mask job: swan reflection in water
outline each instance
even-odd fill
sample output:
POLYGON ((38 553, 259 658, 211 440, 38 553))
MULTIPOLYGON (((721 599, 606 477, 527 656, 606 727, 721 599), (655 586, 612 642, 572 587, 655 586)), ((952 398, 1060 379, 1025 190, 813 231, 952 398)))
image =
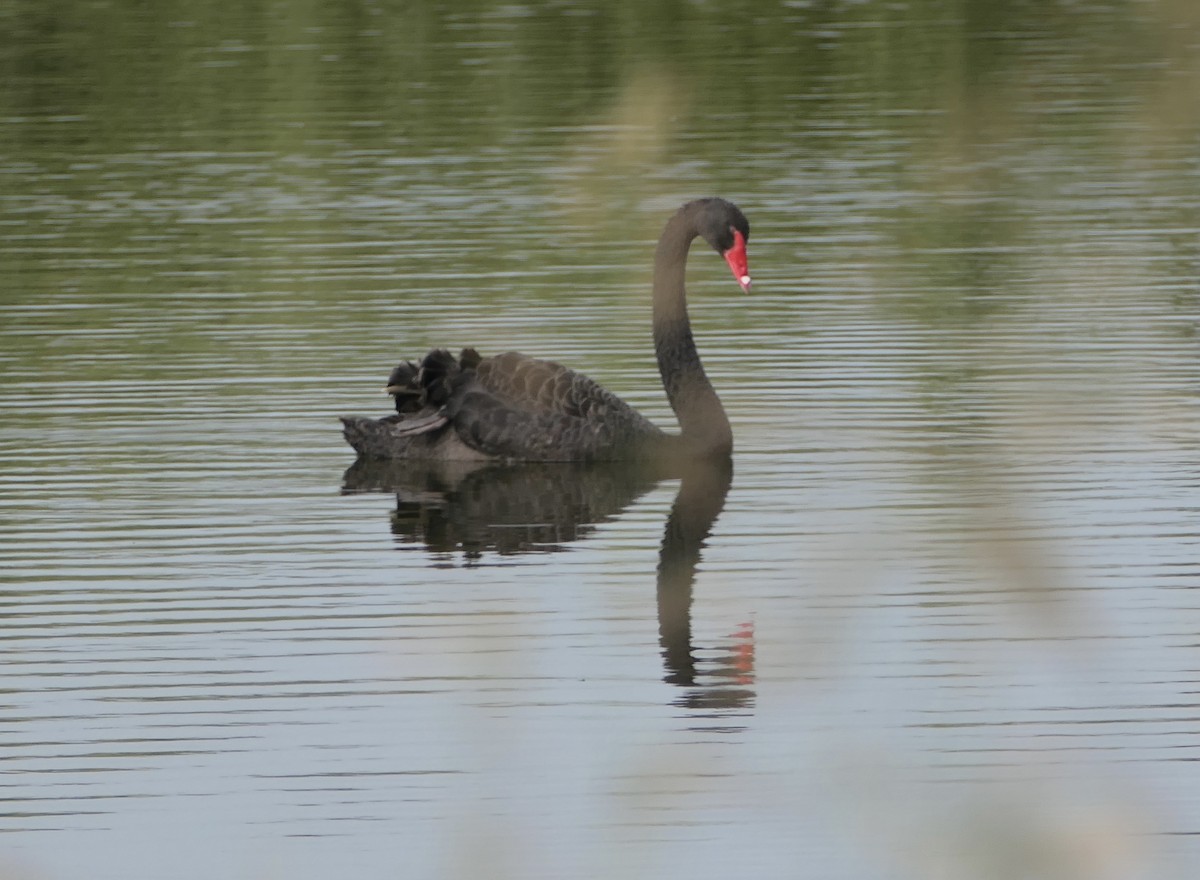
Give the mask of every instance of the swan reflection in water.
POLYGON ((674 703, 693 711, 721 713, 751 707, 754 700, 753 623, 739 624, 721 646, 698 653, 692 641, 691 612, 695 574, 704 544, 724 506, 733 475, 729 461, 687 463, 671 472, 645 465, 611 462, 506 465, 483 462, 369 460, 361 458, 344 473, 344 493, 383 491, 397 494, 391 530, 407 546, 424 547, 438 565, 453 565, 459 554, 467 565, 479 565, 489 552, 504 555, 562 551, 575 542, 586 539, 598 523, 611 520, 664 479, 680 479, 680 487, 665 526, 657 568, 657 612, 665 681, 684 690, 674 703))

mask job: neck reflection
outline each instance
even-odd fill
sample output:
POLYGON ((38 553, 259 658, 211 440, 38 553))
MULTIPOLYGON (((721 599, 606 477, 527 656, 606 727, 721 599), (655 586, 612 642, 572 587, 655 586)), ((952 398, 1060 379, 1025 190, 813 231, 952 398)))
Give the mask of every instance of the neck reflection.
POLYGON ((664 681, 685 689, 675 704, 697 710, 725 710, 752 707, 754 699, 754 633, 752 620, 739 624, 723 643, 713 649, 704 651, 702 660, 693 642, 691 613, 696 572, 707 540, 717 519, 723 510, 732 481, 732 468, 728 462, 711 463, 701 462, 689 466, 683 473, 680 488, 665 526, 657 575, 657 602, 660 644, 665 668, 664 681))

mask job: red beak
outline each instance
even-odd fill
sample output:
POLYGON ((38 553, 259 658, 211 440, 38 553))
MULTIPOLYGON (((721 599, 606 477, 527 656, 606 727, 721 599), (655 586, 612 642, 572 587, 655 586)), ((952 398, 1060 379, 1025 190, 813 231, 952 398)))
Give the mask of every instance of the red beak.
POLYGON ((732 229, 734 237, 734 244, 722 254, 733 274, 744 292, 749 292, 751 285, 751 279, 749 273, 745 239, 742 233, 736 229, 732 229))

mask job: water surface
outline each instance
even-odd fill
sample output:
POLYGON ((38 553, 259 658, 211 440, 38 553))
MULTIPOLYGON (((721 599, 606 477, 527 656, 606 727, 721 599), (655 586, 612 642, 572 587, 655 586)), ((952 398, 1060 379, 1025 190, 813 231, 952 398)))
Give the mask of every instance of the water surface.
POLYGON ((0 872, 12 877, 511 876, 1134 877, 1192 877, 1197 860, 1198 485, 1196 336, 1200 227, 1198 18, 1187 3, 761 5, 420 7, 367 3, 310 10, 166 2, 138 12, 78 3, 55 10, 21 1, 0 5, 0 492, 4 640, 0 872), (520 350, 572 364, 670 426, 649 340, 649 270, 656 231, 682 200, 719 192, 749 214, 755 293, 743 298, 720 260, 697 247, 688 278, 697 340, 737 435, 732 472, 650 475, 622 468, 362 469, 339 438, 337 413, 386 413, 379 387, 393 363, 437 345, 520 350))

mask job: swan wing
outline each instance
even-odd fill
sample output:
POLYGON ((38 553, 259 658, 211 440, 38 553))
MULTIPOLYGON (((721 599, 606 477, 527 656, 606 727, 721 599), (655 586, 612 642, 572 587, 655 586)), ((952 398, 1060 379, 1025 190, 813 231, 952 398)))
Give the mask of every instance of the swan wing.
POLYGON ((554 362, 536 359, 512 351, 485 359, 469 348, 456 358, 444 349, 435 349, 418 363, 403 362, 391 373, 387 390, 396 397, 398 414, 379 420, 344 418, 346 438, 359 453, 373 457, 462 458, 480 457, 527 461, 613 460, 634 457, 666 436, 636 410, 590 378, 554 362))
POLYGON ((588 461, 621 459, 636 455, 640 443, 662 435, 653 425, 649 431, 631 431, 628 425, 618 420, 585 419, 550 409, 514 404, 483 386, 480 381, 473 381, 457 391, 446 408, 455 432, 465 446, 490 457, 523 461, 588 461))
POLYGON ((481 387, 512 408, 532 414, 558 415, 592 424, 602 424, 617 432, 644 433, 658 433, 658 429, 638 411, 589 377, 555 362, 533 358, 516 352, 508 352, 482 360, 475 368, 477 381, 481 387))

